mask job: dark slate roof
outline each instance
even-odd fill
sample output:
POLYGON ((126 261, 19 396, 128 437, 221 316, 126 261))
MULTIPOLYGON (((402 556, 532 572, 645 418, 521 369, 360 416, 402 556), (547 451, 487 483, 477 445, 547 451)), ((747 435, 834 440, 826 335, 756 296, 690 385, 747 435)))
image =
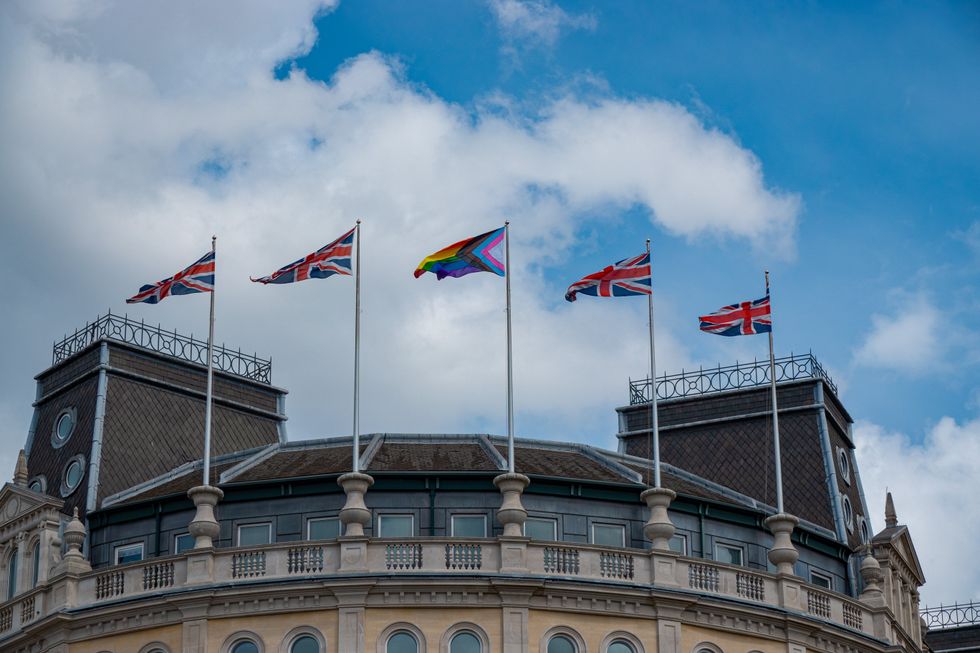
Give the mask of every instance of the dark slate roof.
MULTIPOLYGON (((139 493, 126 498, 121 503, 129 503, 143 501, 149 499, 160 498, 175 495, 186 495, 187 491, 202 484, 202 466, 196 465, 185 472, 170 479, 151 486, 139 493)), ((239 461, 231 461, 212 465, 210 473, 215 480, 221 474, 239 461)))
MULTIPOLYGON (((351 469, 351 447, 349 443, 338 446, 303 446, 298 448, 284 447, 268 458, 246 469, 229 479, 228 483, 238 483, 290 478, 300 478, 321 475, 342 474, 351 469)), ((360 448, 362 455, 367 445, 362 444, 360 448)))
MULTIPOLYGON (((556 448, 541 448, 515 445, 515 471, 532 476, 544 476, 583 480, 592 480, 622 483, 627 483, 632 481, 590 457, 574 450, 560 450, 556 448)), ((507 452, 506 446, 496 445, 497 450, 506 458, 507 452)))
POLYGON ((430 443, 392 442, 385 440, 367 465, 368 472, 385 471, 482 471, 496 473, 500 471, 496 463, 482 446, 475 443, 462 442, 430 443))

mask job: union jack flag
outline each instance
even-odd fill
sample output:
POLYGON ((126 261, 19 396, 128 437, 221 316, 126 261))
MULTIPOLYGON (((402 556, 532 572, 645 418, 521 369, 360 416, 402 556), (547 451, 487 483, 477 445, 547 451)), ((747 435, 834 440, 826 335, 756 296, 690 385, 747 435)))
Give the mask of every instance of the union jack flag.
POLYGON ((752 301, 745 301, 724 307, 713 313, 699 317, 701 330, 706 332, 724 336, 750 335, 771 332, 772 328, 770 302, 769 294, 763 298, 752 301))
POLYGON ((129 303, 144 303, 155 304, 171 295, 183 295, 204 292, 213 292, 214 288, 215 268, 215 254, 212 250, 188 267, 174 275, 155 284, 150 284, 142 286, 137 294, 125 301, 129 303))
POLYGON ((300 259, 281 268, 270 275, 259 278, 251 278, 251 281, 266 284, 278 284, 291 283, 306 280, 310 278, 326 278, 335 274, 352 275, 351 258, 354 234, 355 228, 346 233, 336 240, 320 249, 300 259))
POLYGON ((565 299, 570 302, 575 301, 578 293, 594 296, 609 297, 644 295, 651 295, 651 269, 649 252, 642 255, 622 260, 595 273, 589 275, 570 285, 565 294, 565 299))

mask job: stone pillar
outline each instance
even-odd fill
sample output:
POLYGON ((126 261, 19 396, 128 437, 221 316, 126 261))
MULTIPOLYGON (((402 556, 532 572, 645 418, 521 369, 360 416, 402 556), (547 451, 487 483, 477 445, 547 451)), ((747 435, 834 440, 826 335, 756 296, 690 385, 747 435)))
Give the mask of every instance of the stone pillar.
POLYGON ((676 497, 676 493, 668 488, 658 487, 649 488, 641 493, 640 498, 646 503, 650 510, 650 516, 643 528, 645 537, 652 542, 653 549, 664 551, 670 551, 669 542, 676 530, 669 517, 668 506, 676 497))
POLYGON ((364 527, 371 523, 371 513, 364 503, 364 495, 374 481, 370 475, 358 472, 352 472, 340 476, 337 481, 346 494, 346 503, 338 515, 344 528, 343 535, 347 537, 364 537, 364 527))
POLYGON ((90 563, 80 550, 86 537, 86 530, 79 518, 77 509, 75 507, 72 520, 66 526, 64 530, 64 541, 68 549, 55 569, 55 574, 66 573, 76 575, 92 571, 90 563))
POLYGON ((497 513, 497 520, 504 526, 503 537, 523 537, 523 526, 527 516, 527 512, 524 508, 521 501, 521 495, 531 481, 527 476, 517 473, 505 473, 494 478, 494 483, 502 494, 503 498, 501 506, 497 513))
POLYGON ((880 584, 882 580, 882 572, 879 564, 872 553, 870 545, 866 547, 865 554, 860 566, 860 574, 865 587, 858 598, 861 602, 871 607, 885 607, 886 603, 880 584))
POLYGON ((799 522, 797 517, 785 513, 778 513, 767 518, 764 523, 774 535, 774 543, 768 554, 769 561, 776 566, 778 575, 793 575, 795 562, 799 559, 799 553, 794 546, 791 539, 791 533, 799 522))
POLYGON ((214 512, 215 505, 223 498, 223 491, 218 488, 209 486, 197 486, 190 489, 187 494, 195 504, 196 513, 189 525, 189 532, 195 539, 194 549, 214 548, 213 540, 219 537, 220 527, 214 512))

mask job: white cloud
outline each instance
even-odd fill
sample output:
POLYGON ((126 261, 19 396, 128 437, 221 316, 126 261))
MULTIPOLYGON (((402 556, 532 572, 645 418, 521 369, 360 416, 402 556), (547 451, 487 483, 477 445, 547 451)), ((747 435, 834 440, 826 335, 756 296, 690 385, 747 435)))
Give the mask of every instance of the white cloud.
POLYGON ((855 353, 855 361, 864 365, 913 373, 926 372, 941 364, 944 346, 939 337, 940 313, 925 296, 905 297, 894 315, 872 315, 872 328, 864 342, 855 353))
POLYGON ((596 20, 592 14, 570 15, 554 3, 547 0, 490 0, 489 5, 506 40, 513 42, 519 42, 532 46, 554 47, 564 29, 578 29, 595 30, 596 20))
MULTIPOLYGON (((271 73, 277 62, 313 43, 312 18, 323 6, 314 2, 199 10, 197 3, 136 15, 144 3, 103 3, 54 16, 3 6, 0 15, 0 185, 2 304, 10 309, 3 340, 29 339, 6 359, 0 397, 19 414, 30 414, 30 377, 44 365, 50 339, 86 320, 108 304, 116 308, 142 284, 172 273, 204 252, 212 233, 218 233, 218 338, 275 356, 274 381, 290 389, 288 405, 292 438, 349 433, 352 324, 350 279, 334 279, 273 288, 249 284, 247 276, 267 273, 338 236, 357 217, 364 219, 363 428, 367 431, 503 430, 503 289, 500 279, 478 274, 459 281, 414 280, 410 273, 423 256, 455 240, 491 228, 508 216, 513 224, 517 421, 549 417, 549 434, 575 439, 616 430, 612 407, 626 400, 625 378, 645 370, 644 302, 562 302, 563 285, 547 281, 536 264, 566 261, 582 225, 623 207, 644 206, 656 224, 679 236, 739 238, 790 256, 799 199, 767 188, 758 159, 726 135, 706 128, 681 107, 666 102, 609 97, 587 102, 570 95, 542 107, 534 117, 466 111, 405 80, 398 63, 372 52, 351 60, 326 84, 298 73, 278 82, 271 73), (119 35, 127 24, 138 24, 139 39, 119 35), (46 260, 40 273, 34 261, 41 250, 46 260)), ((202 334, 206 304, 200 296, 129 308, 137 317, 202 334)), ((658 352, 663 370, 689 363, 686 354, 664 329, 658 352)), ((4 446, 17 451, 20 436, 4 446)))
POLYGON ((884 500, 886 488, 892 492, 900 523, 908 525, 928 581, 923 590, 923 606, 980 599, 980 566, 973 563, 968 552, 975 551, 980 540, 980 439, 980 418, 960 423, 949 417, 944 417, 930 428, 921 442, 914 441, 906 434, 889 432, 876 424, 860 421, 855 424, 855 439, 862 480, 876 530, 883 528, 884 500))

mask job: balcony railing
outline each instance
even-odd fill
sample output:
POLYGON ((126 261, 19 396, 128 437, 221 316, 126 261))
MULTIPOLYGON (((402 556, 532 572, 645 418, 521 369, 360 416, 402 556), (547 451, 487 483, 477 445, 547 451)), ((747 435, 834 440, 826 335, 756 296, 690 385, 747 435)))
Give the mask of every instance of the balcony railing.
MULTIPOLYGON (((61 363, 93 343, 103 339, 114 340, 201 365, 207 365, 207 341, 165 330, 160 325, 155 326, 109 313, 53 344, 52 365, 61 363)), ((216 345, 213 349, 213 363, 215 369, 266 384, 271 383, 271 359, 265 359, 216 345)))
MULTIPOLYGON (((763 386, 771 383, 769 359, 711 368, 704 368, 656 377, 657 400, 703 395, 721 391, 763 386)), ((811 353, 774 359, 774 365, 777 382, 804 379, 821 379, 837 394, 837 387, 828 374, 811 353)), ((630 380, 630 406, 650 402, 650 378, 630 380)))
POLYGON ((928 607, 921 610, 920 614, 929 629, 941 629, 975 625, 980 625, 980 602, 971 601, 963 604, 957 603, 950 605, 942 605, 935 607, 928 607))
MULTIPOLYGON (((525 580, 557 579, 588 582, 594 590, 596 581, 611 587, 688 592, 781 608, 874 636, 873 610, 853 598, 807 584, 800 579, 658 551, 616 548, 582 544, 519 540, 517 545, 526 547, 519 575, 525 580), (791 583, 796 590, 781 589, 781 583, 791 583)), ((192 551, 182 555, 152 559, 95 570, 73 580, 64 575, 0 605, 0 641, 32 622, 53 613, 152 597, 156 601, 169 594, 209 588, 198 578, 188 583, 189 556, 198 555, 192 551), (77 582, 76 591, 65 591, 67 582, 77 582), (65 598, 76 597, 70 605, 65 598)), ((514 573, 512 554, 514 542, 499 539, 419 538, 407 540, 367 539, 364 558, 366 569, 358 569, 359 574, 434 576, 439 575, 489 579, 514 573), (506 542, 508 557, 507 567, 501 554, 506 542)), ((322 580, 347 574, 341 554, 342 542, 332 540, 300 542, 214 550, 211 583, 226 592, 258 583, 322 580)))

